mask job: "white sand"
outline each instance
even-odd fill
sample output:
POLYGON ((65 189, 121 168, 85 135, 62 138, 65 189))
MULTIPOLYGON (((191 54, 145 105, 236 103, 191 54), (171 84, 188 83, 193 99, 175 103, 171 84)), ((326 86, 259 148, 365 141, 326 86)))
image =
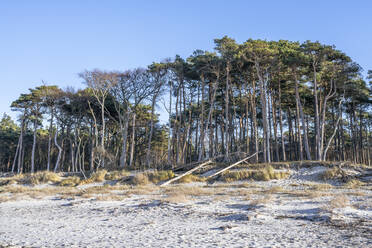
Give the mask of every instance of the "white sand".
MULTIPOLYGON (((312 198, 303 198, 290 196, 280 192, 269 194, 253 194, 248 196, 195 196, 187 203, 168 203, 161 200, 164 196, 154 194, 150 195, 134 195, 121 201, 99 201, 81 198, 67 200, 54 196, 36 200, 19 200, 0 203, 0 246, 51 247, 372 247, 372 192, 367 190, 358 190, 362 195, 348 195, 350 205, 340 208, 328 209, 327 205, 333 196, 324 196, 312 198), (267 198, 270 200, 257 202, 261 198, 267 198)), ((299 176, 289 180, 264 182, 257 184, 267 188, 277 185, 287 186, 300 181, 299 176)), ((353 190, 334 188, 327 193, 346 195, 353 190)), ((233 192, 242 189, 230 187, 225 190, 233 192)))

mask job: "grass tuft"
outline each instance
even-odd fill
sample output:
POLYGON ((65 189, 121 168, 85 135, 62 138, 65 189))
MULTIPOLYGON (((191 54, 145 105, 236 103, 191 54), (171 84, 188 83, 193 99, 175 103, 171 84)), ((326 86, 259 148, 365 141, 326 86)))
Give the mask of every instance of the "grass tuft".
POLYGON ((57 183, 61 181, 62 179, 59 175, 53 172, 45 171, 41 171, 33 174, 26 174, 23 176, 19 177, 19 179, 13 179, 15 180, 19 183, 35 185, 52 182, 53 183, 57 183))
POLYGON ((150 183, 149 179, 146 173, 139 173, 135 175, 131 177, 130 176, 129 183, 129 184, 136 185, 146 185, 150 183))
POLYGON ((177 179, 177 183, 183 183, 200 182, 205 182, 206 180, 207 179, 194 175, 191 174, 187 175, 183 177, 178 180, 177 179))
POLYGON ((147 173, 147 175, 150 181, 155 184, 162 181, 168 180, 174 177, 175 175, 172 170, 167 170, 165 171, 158 171, 147 173))
POLYGON ((123 178, 124 177, 128 177, 130 174, 131 173, 125 170, 115 170, 117 171, 112 171, 107 173, 105 176, 105 180, 119 180, 123 178))
POLYGON ((331 209, 338 208, 344 208, 348 206, 350 206, 350 202, 348 198, 344 195, 338 195, 331 199, 328 205, 331 209))
POLYGON ((340 179, 344 177, 344 173, 343 170, 337 167, 333 167, 333 168, 325 170, 325 171, 319 174, 320 178, 323 180, 329 180, 340 179))
POLYGON ((350 180, 343 185, 344 187, 354 189, 362 186, 366 184, 367 183, 365 183, 361 181, 356 179, 351 179, 353 180, 350 180))
POLYGON ((278 172, 274 171, 273 167, 269 165, 264 168, 259 170, 248 170, 230 171, 223 173, 222 178, 223 181, 228 182, 251 179, 258 181, 268 181, 274 179, 284 179, 288 177, 289 173, 288 172, 280 171, 278 172))
POLYGON ((81 185, 88 184, 96 182, 103 182, 105 179, 105 175, 107 174, 107 170, 99 170, 101 171, 93 172, 88 179, 81 180, 79 184, 81 185))
POLYGON ((175 194, 173 193, 174 194, 169 194, 166 198, 162 199, 162 202, 173 203, 185 203, 191 200, 190 199, 187 195, 186 195, 182 193, 175 194))
POLYGON ((80 178, 76 176, 71 176, 73 177, 68 177, 62 180, 59 184, 61 186, 67 186, 71 187, 76 186, 80 184, 81 180, 80 178))

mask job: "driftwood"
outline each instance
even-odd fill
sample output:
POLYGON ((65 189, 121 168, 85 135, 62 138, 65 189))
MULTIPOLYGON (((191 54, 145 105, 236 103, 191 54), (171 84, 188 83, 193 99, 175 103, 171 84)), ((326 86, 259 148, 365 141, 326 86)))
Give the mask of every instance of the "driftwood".
POLYGON ((240 164, 240 163, 244 162, 249 159, 256 155, 257 152, 253 154, 233 164, 228 166, 228 167, 225 168, 220 170, 217 172, 213 174, 206 178, 208 179, 212 178, 216 176, 233 167, 240 164))
POLYGON ((176 181, 185 176, 192 173, 193 172, 208 164, 212 163, 212 161, 211 160, 207 160, 209 161, 204 162, 190 170, 180 175, 165 182, 159 185, 161 186, 165 186, 175 181, 176 181))

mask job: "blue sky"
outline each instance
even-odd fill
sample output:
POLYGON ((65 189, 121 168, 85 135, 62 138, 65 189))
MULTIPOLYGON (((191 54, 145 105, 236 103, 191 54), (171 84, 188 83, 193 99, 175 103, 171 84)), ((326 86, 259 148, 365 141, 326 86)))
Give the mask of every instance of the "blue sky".
POLYGON ((240 43, 250 38, 273 40, 286 39, 295 41, 318 40, 327 44, 334 44, 339 49, 345 52, 363 67, 365 71, 372 68, 372 1, 365 0, 343 1, 345 0, 277 1, 200 0, 146 1, 142 0, 122 1, 107 0, 97 1, 80 0, 70 1, 29 1, 5 0, 0 2, 0 113, 11 112, 9 106, 13 100, 30 88, 40 85, 43 79, 49 85, 55 84, 61 87, 72 86, 76 88, 84 87, 76 74, 86 69, 123 70, 146 65, 175 55, 188 56, 196 49, 210 50, 214 48, 213 39, 227 35, 234 38, 240 43))

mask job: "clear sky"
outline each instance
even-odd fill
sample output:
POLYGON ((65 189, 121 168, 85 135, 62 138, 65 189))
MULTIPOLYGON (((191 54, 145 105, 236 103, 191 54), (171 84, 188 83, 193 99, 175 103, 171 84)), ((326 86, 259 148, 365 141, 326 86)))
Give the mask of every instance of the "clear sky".
POLYGON ((152 62, 177 55, 188 56, 196 49, 210 50, 214 48, 213 39, 227 35, 242 43, 249 38, 273 40, 286 39, 294 41, 317 40, 327 44, 334 44, 339 49, 345 52, 363 67, 365 71, 372 68, 372 0, 313 0, 305 1, 275 0, 271 1, 259 0, 252 1, 246 0, 175 0, 171 1, 159 0, 145 0, 120 1, 108 0, 92 1, 85 0, 37 1, 0 0, 0 113, 11 112, 9 107, 12 101, 30 88, 40 85, 43 79, 49 85, 55 84, 61 87, 72 86, 76 88, 84 87, 76 74, 86 69, 123 70, 141 66, 145 67, 152 62))

